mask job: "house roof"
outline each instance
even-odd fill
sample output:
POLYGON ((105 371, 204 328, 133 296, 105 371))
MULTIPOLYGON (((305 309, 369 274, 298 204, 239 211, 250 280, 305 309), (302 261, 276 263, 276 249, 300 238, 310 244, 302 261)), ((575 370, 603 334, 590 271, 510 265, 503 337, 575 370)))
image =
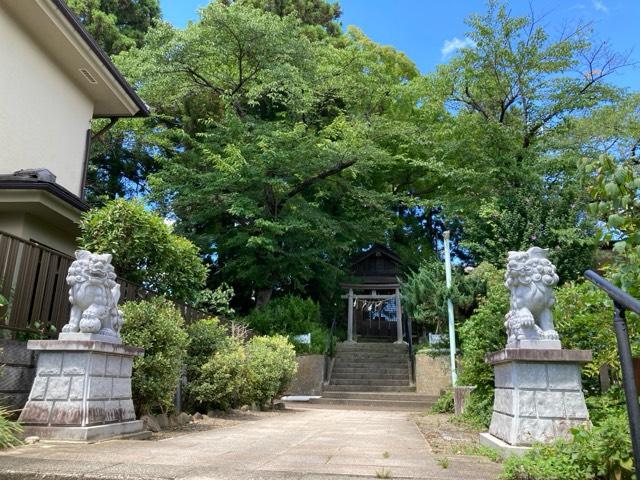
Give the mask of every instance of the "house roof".
MULTIPOLYGON (((88 204, 79 198, 79 197, 55 182, 55 175, 50 178, 33 172, 36 171, 22 171, 11 174, 0 174, 0 190, 20 190, 24 191, 29 190, 46 192, 70 205, 79 211, 87 211, 89 208, 88 204)), ((49 171, 44 171, 51 175, 49 171)))
POLYGON ((94 102, 94 117, 118 117, 149 116, 149 109, 121 74, 107 55, 85 29, 63 0, 1 0, 0 7, 8 12, 29 36, 72 80, 94 102))

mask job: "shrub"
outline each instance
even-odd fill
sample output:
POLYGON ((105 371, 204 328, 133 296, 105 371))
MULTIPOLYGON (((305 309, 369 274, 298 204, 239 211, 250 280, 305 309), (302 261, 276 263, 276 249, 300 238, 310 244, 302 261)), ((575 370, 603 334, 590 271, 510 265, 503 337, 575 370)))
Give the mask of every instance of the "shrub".
POLYGON ((432 407, 431 410, 434 413, 454 413, 455 408, 454 405, 454 399, 452 391, 447 391, 441 395, 432 407))
POLYGON ((209 361, 212 355, 223 347, 229 342, 230 338, 225 327, 221 325, 218 318, 210 318, 198 320, 187 327, 187 332, 189 339, 189 345, 187 350, 186 363, 188 370, 188 375, 192 369, 194 372, 207 362, 209 361))
POLYGON ((633 478, 631 442, 626 414, 618 414, 605 419, 596 427, 586 427, 574 429, 572 441, 559 440, 549 445, 538 445, 522 457, 513 456, 506 460, 503 477, 512 480, 582 480, 586 479, 603 480, 613 479, 620 480, 629 480, 633 478))
POLYGON ((247 379, 247 363, 244 348, 237 340, 229 340, 219 345, 218 349, 199 370, 194 379, 189 381, 187 390, 194 403, 208 409, 221 409, 225 410, 245 400, 240 397, 241 388, 246 387, 247 379))
POLYGON ((297 365, 294 346, 283 336, 278 335, 269 337, 265 336, 252 338, 246 345, 247 379, 244 399, 256 402, 262 405, 272 401, 283 394, 293 378, 297 370, 297 365))
POLYGON ((137 302, 128 302, 122 305, 125 321, 122 331, 122 337, 126 344, 145 348, 144 356, 135 358, 132 381, 134 402, 139 413, 148 413, 158 411, 165 412, 171 408, 177 387, 188 342, 187 334, 183 329, 183 319, 180 313, 172 303, 162 297, 155 297, 151 299, 137 302))
POLYGON ((262 335, 286 335, 294 345, 297 353, 324 353, 328 330, 321 322, 320 309, 317 303, 310 299, 304 299, 291 295, 269 301, 267 305, 252 311, 245 320, 253 331, 262 335), (311 345, 306 345, 295 341, 294 336, 311 333, 311 345))
POLYGON ((7 407, 0 406, 0 448, 8 448, 16 446, 22 443, 18 436, 22 431, 20 424, 14 421, 10 420, 10 412, 5 408, 7 407))
MULTIPOLYGON (((236 377, 241 375, 240 368, 237 374, 233 372, 233 365, 226 363, 234 361, 234 351, 240 349, 240 344, 231 340, 226 329, 217 318, 209 318, 196 321, 186 329, 190 340, 185 361, 186 368, 187 382, 185 389, 187 405, 205 409, 228 409, 232 402, 223 398, 226 390, 225 381, 231 384, 236 383, 236 377)), ((231 393, 238 391, 236 387, 229 384, 228 388, 231 393)), ((239 366, 243 366, 244 360, 235 358, 239 366)))
MULTIPOLYGON (((589 282, 585 281, 581 283, 568 283, 556 290, 556 305, 554 309, 555 325, 561 337, 563 348, 574 349, 588 349, 593 351, 593 361, 584 366, 583 375, 587 380, 586 385, 591 392, 599 391, 599 371, 601 366, 608 364, 614 371, 618 371, 617 377, 620 378, 616 338, 613 326, 613 304, 607 295, 589 282)), ((630 312, 626 315, 631 345, 640 346, 640 317, 630 312)))
POLYGON ((476 426, 488 426, 491 416, 494 386, 492 366, 485 364, 484 357, 486 353, 499 350, 505 347, 506 335, 504 327, 504 317, 509 307, 509 293, 503 284, 504 272, 484 263, 477 274, 485 279, 487 287, 487 293, 485 297, 479 300, 479 304, 473 315, 463 323, 459 330, 460 342, 462 353, 461 371, 458 380, 459 385, 475 385, 476 389, 471 393, 463 417, 476 426))
POLYGON ((117 199, 107 202, 103 207, 91 210, 84 215, 81 224, 81 235, 79 242, 82 247, 95 252, 113 254, 113 264, 117 274, 133 282, 141 284, 146 288, 186 301, 194 301, 204 285, 207 273, 207 269, 199 256, 199 250, 194 244, 185 238, 175 234, 160 215, 147 209, 141 201, 117 199))

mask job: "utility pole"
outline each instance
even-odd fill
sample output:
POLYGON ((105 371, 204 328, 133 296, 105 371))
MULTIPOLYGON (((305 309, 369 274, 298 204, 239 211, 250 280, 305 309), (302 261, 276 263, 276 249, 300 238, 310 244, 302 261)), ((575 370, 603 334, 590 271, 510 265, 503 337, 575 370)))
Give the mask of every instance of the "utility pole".
POLYGON ((456 346, 455 327, 453 305, 450 294, 450 290, 452 286, 451 269, 450 249, 449 245, 450 233, 448 230, 443 233, 445 260, 446 284, 448 291, 447 307, 448 307, 449 340, 450 346, 450 363, 452 383, 454 387, 457 381, 456 364, 456 346))

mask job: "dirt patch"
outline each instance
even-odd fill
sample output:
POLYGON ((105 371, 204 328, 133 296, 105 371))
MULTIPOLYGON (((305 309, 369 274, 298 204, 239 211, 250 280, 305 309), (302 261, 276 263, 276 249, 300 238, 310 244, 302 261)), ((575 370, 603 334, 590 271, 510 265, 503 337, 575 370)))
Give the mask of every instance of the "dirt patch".
POLYGON ((203 415, 203 419, 195 420, 185 425, 169 427, 159 432, 153 434, 148 440, 153 441, 157 441, 189 434, 207 431, 222 428, 226 428, 243 423, 262 420, 262 419, 285 415, 293 414, 295 412, 287 409, 278 411, 247 411, 235 410, 215 412, 210 412, 210 415, 203 415))
POLYGON ((488 457, 495 461, 497 457, 492 450, 480 445, 478 436, 479 430, 475 429, 456 421, 453 415, 449 414, 426 413, 422 414, 414 414, 411 417, 422 433, 434 453, 444 455, 478 455, 488 457))

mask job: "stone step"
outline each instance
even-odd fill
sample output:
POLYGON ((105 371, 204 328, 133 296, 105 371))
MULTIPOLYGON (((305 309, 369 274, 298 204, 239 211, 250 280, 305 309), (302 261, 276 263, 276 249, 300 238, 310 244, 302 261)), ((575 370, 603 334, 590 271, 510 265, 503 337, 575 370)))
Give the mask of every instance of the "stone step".
POLYGON ((378 352, 338 352, 336 356, 338 358, 354 358, 352 359, 362 358, 374 360, 375 359, 381 360, 396 359, 408 359, 408 355, 400 353, 378 352))
POLYGON ((405 345, 379 343, 369 344, 357 343, 359 344, 340 344, 336 345, 336 352, 381 352, 402 353, 406 354, 409 348, 405 345))
POLYGON ((335 365, 332 371, 332 374, 345 373, 373 373, 373 372, 381 374, 401 374, 408 373, 408 366, 404 365, 401 367, 393 368, 395 367, 387 367, 371 368, 370 366, 360 367, 344 367, 335 365))
POLYGON ((337 372, 333 371, 330 379, 381 379, 398 380, 409 381, 409 375, 407 370, 403 373, 399 373, 387 374, 375 372, 355 373, 347 373, 337 372))
POLYGON ((323 391, 328 392, 340 392, 338 391, 347 392, 415 392, 415 386, 410 386, 406 385, 402 386, 390 386, 368 385, 336 385, 331 384, 323 386, 323 391))
POLYGON ((415 401, 435 403, 439 397, 436 396, 428 395, 409 392, 410 393, 384 392, 361 392, 339 391, 329 392, 323 392, 322 398, 345 399, 362 400, 392 400, 415 401))
POLYGON ((377 386, 405 386, 409 384, 408 378, 404 380, 378 379, 351 379, 331 378, 330 385, 361 385, 368 386, 366 385, 377 386))
POLYGON ((432 402, 396 400, 371 400, 324 398, 311 399, 311 403, 318 405, 339 405, 347 407, 366 407, 381 408, 396 409, 416 411, 422 411, 429 408, 434 404, 432 402))
POLYGON ((333 367, 338 369, 345 368, 349 368, 366 369, 369 371, 377 371, 390 368, 391 369, 401 369, 408 370, 408 362, 380 363, 354 362, 349 362, 338 359, 335 363, 333 367))

